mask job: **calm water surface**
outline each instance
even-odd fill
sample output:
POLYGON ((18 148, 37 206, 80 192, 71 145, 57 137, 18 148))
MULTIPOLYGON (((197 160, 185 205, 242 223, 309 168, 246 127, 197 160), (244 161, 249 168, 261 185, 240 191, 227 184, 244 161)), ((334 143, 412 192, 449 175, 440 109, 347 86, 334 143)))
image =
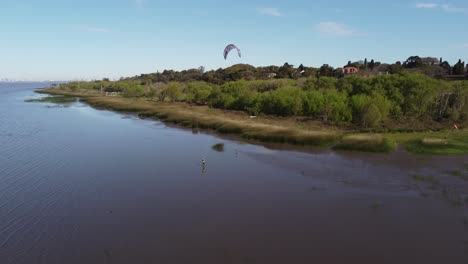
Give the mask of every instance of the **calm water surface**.
POLYGON ((46 84, 0 84, 0 263, 90 263, 307 263, 468 263, 468 182, 461 179, 468 176, 468 156, 447 157, 413 156, 400 151, 391 155, 375 155, 313 151, 309 152, 276 150, 170 127, 156 121, 140 120, 132 116, 94 109, 80 102, 67 105, 57 105, 45 103, 24 103, 25 99, 40 97, 32 91, 46 84), (413 175, 433 176, 435 181, 426 183, 414 181, 413 175), (217 143, 225 143, 225 152, 216 152, 210 147, 217 143), (202 158, 207 160, 206 171, 201 164, 202 158))

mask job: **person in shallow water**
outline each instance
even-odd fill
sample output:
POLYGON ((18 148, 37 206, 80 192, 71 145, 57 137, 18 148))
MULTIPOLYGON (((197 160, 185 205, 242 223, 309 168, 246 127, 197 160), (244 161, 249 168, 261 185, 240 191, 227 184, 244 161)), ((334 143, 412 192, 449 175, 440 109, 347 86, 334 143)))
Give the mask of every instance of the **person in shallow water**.
POLYGON ((206 163, 205 159, 202 159, 202 172, 203 174, 206 173, 206 163))

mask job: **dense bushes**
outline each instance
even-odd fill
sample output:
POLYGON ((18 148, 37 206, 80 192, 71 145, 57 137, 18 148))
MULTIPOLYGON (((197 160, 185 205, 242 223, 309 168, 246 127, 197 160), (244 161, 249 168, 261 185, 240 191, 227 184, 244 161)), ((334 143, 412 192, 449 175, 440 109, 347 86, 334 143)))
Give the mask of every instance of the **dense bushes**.
POLYGON ((338 79, 331 77, 321 77, 313 76, 296 80, 291 79, 257 80, 248 81, 244 80, 226 82, 220 85, 198 81, 183 83, 174 82, 164 83, 158 83, 131 81, 126 80, 115 82, 106 81, 70 83, 61 86, 74 90, 85 89, 112 92, 121 92, 124 96, 133 97, 147 96, 160 100, 181 101, 230 110, 246 111, 253 115, 264 114, 283 116, 307 116, 340 123, 353 123, 362 127, 373 128, 381 126, 387 120, 398 120, 403 117, 412 119, 466 121, 468 117, 468 81, 452 82, 433 79, 422 74, 404 72, 399 74, 383 75, 367 78, 356 76, 349 76, 338 79))
POLYGON ((185 99, 187 102, 199 104, 207 104, 211 93, 212 93, 213 85, 209 84, 205 82, 198 81, 196 82, 192 82, 186 85, 184 89, 184 92, 186 96, 185 99))

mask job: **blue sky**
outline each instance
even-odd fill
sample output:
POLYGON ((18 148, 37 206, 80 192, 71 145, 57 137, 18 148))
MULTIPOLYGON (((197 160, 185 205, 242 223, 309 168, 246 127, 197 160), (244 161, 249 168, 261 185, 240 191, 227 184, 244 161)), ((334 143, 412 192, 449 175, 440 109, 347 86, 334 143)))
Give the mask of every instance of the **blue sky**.
POLYGON ((236 1, 202 0, 194 1, 161 0, 0 0, 0 78, 37 80, 52 79, 57 80, 115 78, 172 69, 181 70, 203 66, 208 70, 240 63, 247 63, 258 66, 265 65, 281 65, 285 62, 296 65, 320 66, 325 63, 341 67, 349 60, 373 59, 385 62, 403 60, 412 55, 442 57, 453 65, 459 58, 468 61, 468 4, 467 0, 437 1, 386 1, 356 0, 314 1, 302 0, 236 1), (223 48, 230 43, 238 44, 244 54, 241 59, 231 55, 226 62, 222 56, 223 48))

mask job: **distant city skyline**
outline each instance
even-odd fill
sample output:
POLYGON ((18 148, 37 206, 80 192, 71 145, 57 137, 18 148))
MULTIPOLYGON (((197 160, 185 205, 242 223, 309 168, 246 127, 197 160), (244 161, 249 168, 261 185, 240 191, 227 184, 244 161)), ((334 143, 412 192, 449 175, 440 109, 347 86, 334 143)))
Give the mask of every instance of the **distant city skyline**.
POLYGON ((35 1, 31 0, 3 0, 0 6, 0 35, 4 37, 0 43, 0 79, 33 81, 50 80, 87 80, 107 78, 114 79, 170 69, 181 70, 204 66, 206 70, 228 67, 233 64, 244 63, 256 66, 281 65, 287 62, 296 66, 300 64, 316 67, 327 64, 337 67, 345 65, 348 61, 371 60, 393 63, 415 55, 423 57, 441 57, 452 65, 460 59, 468 61, 468 36, 463 23, 468 17, 468 3, 462 0, 442 1, 373 1, 369 0, 353 1, 315 1, 297 0, 293 1, 263 0, 224 2, 212 0, 200 0, 196 2, 157 0, 90 0, 74 1, 52 0, 35 1), (221 54, 225 46, 231 43, 237 44, 242 51, 242 59, 230 55, 226 61, 221 54))

